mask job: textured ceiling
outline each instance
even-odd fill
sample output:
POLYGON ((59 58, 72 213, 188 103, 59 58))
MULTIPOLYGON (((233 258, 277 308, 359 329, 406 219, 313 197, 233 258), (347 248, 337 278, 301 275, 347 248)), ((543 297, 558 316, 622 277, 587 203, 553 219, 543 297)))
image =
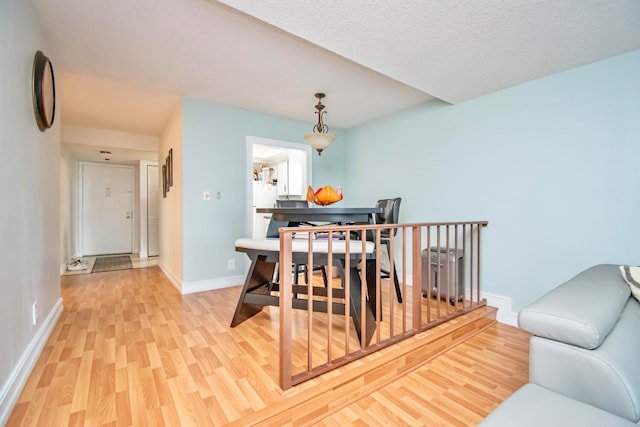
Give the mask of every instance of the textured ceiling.
POLYGON ((457 0, 400 0, 354 1, 332 0, 315 1, 281 0, 265 1, 243 0, 221 0, 222 2, 410 86, 450 103, 457 103, 528 81, 640 48, 640 2, 636 0, 487 0, 479 1, 457 0))
POLYGON ((62 75, 61 99, 64 122, 78 126, 90 126, 93 121, 102 125, 109 121, 116 130, 140 131, 137 126, 129 126, 133 108, 144 123, 156 116, 156 128, 144 131, 159 135, 168 114, 148 114, 145 109, 144 92, 175 107, 172 97, 190 96, 309 122, 313 127, 315 92, 326 92, 327 122, 330 126, 345 128, 429 101, 432 97, 226 6, 201 0, 146 0, 124 1, 82 0, 34 0, 53 47, 52 57, 57 75, 62 75), (78 107, 80 101, 92 106, 105 103, 104 109, 78 107), (74 79, 93 80, 93 86, 73 83, 74 79), (114 121, 113 112, 122 110, 122 122, 114 121), (114 97, 106 97, 105 92, 112 92, 114 97))
POLYGON ((421 0, 316 1, 192 0, 33 0, 51 44, 51 53, 58 81, 63 124, 158 135, 182 96, 190 96, 312 123, 316 91, 326 92, 327 124, 345 129, 438 98, 453 104, 534 79, 640 48, 640 2, 636 0, 597 1, 593 0, 486 0, 481 2, 421 0))

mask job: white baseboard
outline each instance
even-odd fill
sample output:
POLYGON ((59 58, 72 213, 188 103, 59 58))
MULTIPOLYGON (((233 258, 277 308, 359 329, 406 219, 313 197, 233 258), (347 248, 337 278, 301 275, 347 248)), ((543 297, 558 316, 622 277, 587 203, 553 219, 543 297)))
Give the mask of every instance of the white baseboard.
MULTIPOLYGON (((497 317, 498 322, 513 326, 518 327, 517 317, 518 313, 511 312, 511 298, 481 291, 480 298, 487 300, 487 305, 498 308, 497 317)), ((407 275, 407 285, 410 287, 413 281, 411 275, 407 275)), ((468 294, 469 290, 467 288, 467 298, 469 298, 468 294)))
POLYGON ((36 334, 29 344, 26 350, 10 374, 8 379, 0 391, 0 425, 6 424, 15 404, 35 365, 47 341, 63 310, 62 298, 60 297, 50 312, 41 324, 36 334))
POLYGON ((487 301, 487 305, 498 308, 497 317, 498 322, 513 326, 518 328, 517 313, 511 312, 511 298, 503 296, 493 294, 485 292, 481 292, 481 298, 486 298, 487 301))
POLYGON ((231 287, 240 285, 244 283, 245 276, 233 276, 229 277, 191 282, 183 282, 181 291, 183 295, 188 294, 231 287))
POLYGON ((227 277, 223 278, 209 279, 191 282, 183 282, 174 275, 164 264, 160 263, 159 266, 165 275, 176 289, 183 295, 225 288, 240 285, 244 283, 245 277, 244 275, 227 277))

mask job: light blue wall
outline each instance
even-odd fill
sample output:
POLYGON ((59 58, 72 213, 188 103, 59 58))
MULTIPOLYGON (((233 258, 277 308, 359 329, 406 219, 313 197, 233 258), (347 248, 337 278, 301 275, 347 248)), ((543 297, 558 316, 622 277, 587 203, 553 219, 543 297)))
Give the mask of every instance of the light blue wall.
POLYGON ((511 297, 515 311, 588 266, 599 263, 640 263, 640 166, 640 50, 521 85, 454 106, 435 102, 347 131, 346 157, 350 159, 346 174, 348 187, 360 189, 352 194, 354 204, 365 204, 384 197, 402 196, 401 222, 465 220, 489 220, 489 226, 483 232, 483 289, 488 292, 511 297))
MULTIPOLYGON (((187 97, 183 103, 183 166, 184 192, 183 196, 184 222, 184 260, 183 281, 189 282, 240 275, 247 255, 234 252, 234 241, 245 234, 246 184, 246 136, 254 136, 286 141, 304 143, 303 134, 311 132, 314 116, 310 114, 309 123, 294 121, 252 111, 215 104, 187 97), (227 259, 236 259, 236 271, 227 270, 227 259), (203 201, 203 191, 210 191, 213 198, 209 201, 203 201), (220 201, 213 197, 218 191, 222 194, 220 201)), ((338 137, 333 145, 320 156, 314 153, 312 163, 312 181, 314 185, 330 184, 336 186, 344 184, 344 132, 332 129, 338 137)))

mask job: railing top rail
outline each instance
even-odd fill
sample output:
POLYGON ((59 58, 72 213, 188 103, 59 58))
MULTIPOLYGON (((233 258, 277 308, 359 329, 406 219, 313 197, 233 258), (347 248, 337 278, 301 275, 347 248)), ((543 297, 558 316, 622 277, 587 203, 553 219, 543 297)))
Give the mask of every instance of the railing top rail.
POLYGON ((478 225, 485 227, 488 225, 488 221, 483 220, 481 221, 440 222, 416 223, 380 224, 365 224, 367 223, 352 225, 339 225, 331 224, 312 226, 284 227, 280 227, 279 230, 284 232, 291 233, 313 232, 322 231, 353 231, 361 230, 364 228, 372 230, 378 229, 401 228, 405 228, 443 226, 478 225))

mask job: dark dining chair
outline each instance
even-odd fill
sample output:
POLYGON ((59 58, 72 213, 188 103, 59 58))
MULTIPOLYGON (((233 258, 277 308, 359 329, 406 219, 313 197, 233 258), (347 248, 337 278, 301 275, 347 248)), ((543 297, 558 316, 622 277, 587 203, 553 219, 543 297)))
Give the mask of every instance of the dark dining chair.
MULTIPOLYGON (((309 202, 305 200, 276 200, 276 207, 281 208, 305 208, 309 207, 309 202)), ((309 270, 306 264, 294 264, 293 268, 294 276, 294 284, 298 284, 298 276, 300 273, 304 273, 305 280, 308 284, 309 277, 308 272, 309 270)), ((317 265, 313 267, 313 271, 321 271, 322 276, 325 287, 329 286, 325 266, 317 265)), ((285 222, 279 222, 275 221, 274 227, 270 227, 271 230, 275 230, 275 234, 271 235, 267 235, 267 237, 280 237, 276 230, 280 227, 285 227, 289 224, 285 222)), ((303 223, 300 225, 313 225, 311 224, 303 223)))
MULTIPOLYGON (((398 221, 401 198, 391 198, 389 199, 381 199, 377 201, 376 206, 383 208, 383 212, 375 215, 375 224, 397 224, 398 221)), ((387 255, 390 265, 390 240, 392 233, 392 229, 382 229, 380 233, 380 242, 385 245, 387 249, 387 255)), ((402 295, 394 262, 393 270, 394 276, 393 278, 398 302, 402 303, 402 295)), ((390 271, 384 270, 381 269, 381 278, 390 278, 390 271)), ((397 228, 393 228, 393 235, 397 234, 397 228)), ((372 232, 370 239, 374 241, 375 237, 372 232)))
POLYGON ((307 208, 309 203, 308 201, 304 200, 276 200, 276 207, 281 208, 279 207, 284 207, 307 208))

